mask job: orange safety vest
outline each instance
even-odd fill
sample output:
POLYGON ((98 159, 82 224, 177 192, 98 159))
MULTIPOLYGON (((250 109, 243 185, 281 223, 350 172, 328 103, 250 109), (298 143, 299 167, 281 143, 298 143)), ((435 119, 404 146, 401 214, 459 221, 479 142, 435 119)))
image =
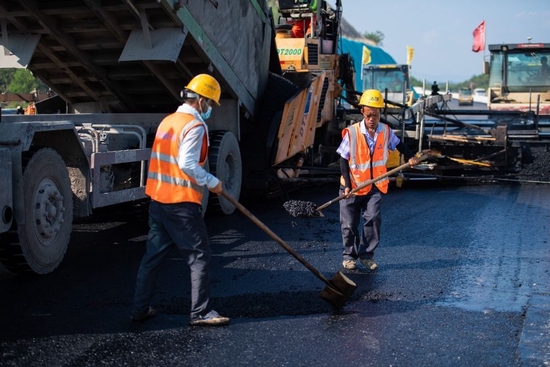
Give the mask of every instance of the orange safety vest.
MULTIPOLYGON (((311 20, 310 18, 306 18, 304 19, 298 19, 293 22, 291 31, 293 39, 294 38, 304 38, 305 35, 309 35, 311 32, 311 20), (304 29, 306 29, 306 31, 304 34, 304 29)), ((315 21, 315 17, 314 17, 314 23, 315 21)))
MULTIPOLYGON (((361 133, 360 123, 356 123, 341 131, 344 139, 346 134, 349 134, 350 150, 350 156, 349 161, 351 184, 353 189, 362 184, 387 172, 386 165, 388 157, 389 127, 383 124, 377 136, 374 147, 374 152, 371 153, 367 142, 367 138, 361 133)), ((382 193, 387 193, 389 184, 389 179, 385 178, 374 183, 382 193)), ((356 195, 366 195, 371 189, 372 185, 369 185, 356 192, 356 195)), ((345 184, 343 177, 341 177, 341 184, 345 184)))
POLYGON ((26 108, 24 111, 24 114, 27 115, 35 115, 36 113, 36 107, 34 103, 30 103, 26 108))
MULTIPOLYGON (((180 136, 187 133, 192 129, 203 124, 192 115, 184 113, 176 112, 164 118, 157 130, 149 164, 148 174, 145 193, 153 200, 167 204, 186 202, 190 202, 201 204, 204 188, 203 186, 198 185, 194 179, 184 173, 178 165, 177 159, 180 145, 180 136)), ((206 162, 208 154, 208 148, 207 133, 204 133, 200 156, 199 164, 202 168, 206 162)))

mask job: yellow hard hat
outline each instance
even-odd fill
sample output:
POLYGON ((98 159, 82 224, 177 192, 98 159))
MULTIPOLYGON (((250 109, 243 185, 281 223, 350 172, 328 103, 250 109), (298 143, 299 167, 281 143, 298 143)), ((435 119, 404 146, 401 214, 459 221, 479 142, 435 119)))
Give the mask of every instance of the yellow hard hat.
POLYGON ((207 74, 199 74, 192 79, 186 87, 188 89, 198 94, 203 97, 213 100, 217 105, 220 105, 219 101, 221 94, 221 89, 220 85, 216 79, 211 76, 207 74))
POLYGON ((379 91, 374 89, 369 89, 371 90, 366 90, 362 95, 360 99, 359 105, 362 106, 366 106, 376 108, 383 108, 384 106, 384 100, 382 95, 379 91))

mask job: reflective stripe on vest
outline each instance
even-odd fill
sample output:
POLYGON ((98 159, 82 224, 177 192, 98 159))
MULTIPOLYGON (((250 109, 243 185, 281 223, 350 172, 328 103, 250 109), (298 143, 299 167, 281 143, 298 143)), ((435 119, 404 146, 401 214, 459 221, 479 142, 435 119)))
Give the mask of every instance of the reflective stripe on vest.
MULTIPOLYGON (((367 142, 367 138, 361 132, 360 123, 356 123, 343 130, 342 133, 343 139, 347 133, 350 144, 350 155, 349 162, 351 183, 352 189, 357 187, 374 178, 378 177, 387 172, 386 164, 389 154, 388 150, 389 128, 387 125, 381 125, 382 127, 378 133, 374 146, 374 151, 371 158, 371 152, 367 142), (371 177, 371 168, 373 175, 371 177)), ((379 190, 384 193, 387 193, 389 182, 389 178, 384 178, 375 183, 379 190)), ((356 192, 356 195, 366 195, 371 189, 372 185, 369 185, 356 192)), ((343 177, 341 177, 341 184, 345 184, 343 177)))
MULTIPOLYGON (((192 202, 201 204, 204 188, 196 183, 196 181, 184 173, 178 165, 177 159, 181 142, 180 137, 186 135, 191 129, 203 125, 190 114, 180 113, 176 112, 168 116, 162 121, 157 130, 150 159, 146 186, 146 194, 156 201, 167 204, 185 202, 192 202)), ((208 152, 208 138, 205 132, 203 138, 199 163, 202 167, 205 164, 208 152)))

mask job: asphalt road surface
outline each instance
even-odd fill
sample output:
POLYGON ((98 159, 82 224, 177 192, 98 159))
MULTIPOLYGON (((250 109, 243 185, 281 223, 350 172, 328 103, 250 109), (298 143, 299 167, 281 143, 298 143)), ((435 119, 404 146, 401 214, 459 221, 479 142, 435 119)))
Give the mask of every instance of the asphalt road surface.
POLYGON ((372 274, 361 267, 352 271, 343 271, 337 203, 324 210, 325 218, 291 217, 282 206, 286 199, 303 200, 322 204, 339 195, 333 183, 292 192, 286 198, 243 202, 247 208, 323 274, 329 278, 341 270, 358 285, 340 313, 318 296, 326 285, 241 213, 225 216, 206 215, 213 247, 213 307, 232 319, 229 326, 214 328, 189 327, 189 277, 178 253, 174 252, 162 272, 153 306, 160 312, 157 317, 137 326, 128 320, 137 266, 144 251, 147 228, 147 211, 143 208, 116 207, 98 212, 90 222, 75 224, 70 246, 62 265, 51 274, 40 276, 14 276, 0 266, 0 366, 542 366, 550 364, 550 244, 550 185, 442 185, 423 182, 391 188, 383 203, 382 243, 375 256, 380 268, 372 274))

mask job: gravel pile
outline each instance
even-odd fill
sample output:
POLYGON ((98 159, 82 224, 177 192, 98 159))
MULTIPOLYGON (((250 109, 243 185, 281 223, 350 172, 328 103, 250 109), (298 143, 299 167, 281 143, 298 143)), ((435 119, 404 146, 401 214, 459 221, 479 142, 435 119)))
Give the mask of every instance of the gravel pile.
POLYGON ((291 201, 286 201, 283 205, 286 210, 290 214, 294 217, 302 216, 307 217, 320 217, 321 213, 317 209, 317 205, 314 203, 309 201, 289 200, 291 201))
POLYGON ((528 181, 540 181, 545 182, 550 181, 550 153, 545 146, 535 147, 531 147, 523 151, 522 167, 516 176, 516 179, 528 181))

